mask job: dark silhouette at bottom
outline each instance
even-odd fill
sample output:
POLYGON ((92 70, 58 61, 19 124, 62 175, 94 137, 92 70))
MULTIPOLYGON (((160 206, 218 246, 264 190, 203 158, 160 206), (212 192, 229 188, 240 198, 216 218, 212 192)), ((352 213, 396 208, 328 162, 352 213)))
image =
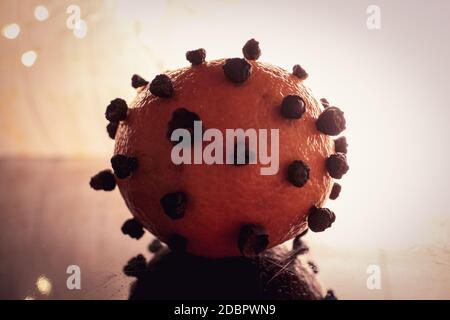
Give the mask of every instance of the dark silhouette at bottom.
POLYGON ((324 297, 314 271, 298 256, 305 252, 305 246, 289 251, 279 247, 268 250, 256 257, 236 257, 213 259, 195 256, 180 252, 173 252, 166 247, 153 243, 149 247, 151 251, 156 251, 152 260, 148 263, 142 255, 132 258, 124 268, 124 274, 138 278, 131 286, 129 299, 133 300, 148 299, 272 299, 300 300, 336 299, 331 289, 324 297))

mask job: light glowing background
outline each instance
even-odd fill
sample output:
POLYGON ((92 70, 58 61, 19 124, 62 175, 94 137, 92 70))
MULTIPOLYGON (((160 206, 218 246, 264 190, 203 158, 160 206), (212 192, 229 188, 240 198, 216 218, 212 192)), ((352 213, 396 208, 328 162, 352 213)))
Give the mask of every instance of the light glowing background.
POLYGON ((0 38, 0 157, 56 157, 85 158, 98 157, 107 160, 111 154, 113 142, 106 138, 103 112, 108 102, 115 97, 133 98, 135 92, 130 86, 130 76, 136 72, 149 79, 159 72, 188 65, 184 57, 185 50, 205 47, 209 59, 238 56, 245 41, 253 37, 260 41, 263 54, 261 60, 289 69, 295 64, 301 63, 311 75, 307 82, 319 98, 323 96, 345 111, 348 129, 350 171, 342 181, 343 191, 339 200, 328 204, 339 215, 334 227, 319 235, 307 236, 315 249, 324 282, 348 298, 450 298, 449 264, 450 260, 449 181, 449 133, 450 107, 448 97, 450 86, 448 75, 450 71, 450 1, 389 1, 385 0, 319 1, 193 1, 175 0, 135 1, 124 0, 96 1, 79 0, 63 1, 8 1, 0 1, 1 26, 16 22, 21 28, 17 39, 0 38), (85 38, 78 39, 66 27, 66 6, 78 4, 88 28, 85 38), (365 289, 366 268, 370 263, 385 266, 384 280, 389 275, 389 287, 377 292, 365 289), (371 3, 381 7, 381 30, 368 30, 366 9, 371 3), (22 53, 33 49, 38 56, 33 66, 26 69, 21 62, 22 53), (36 21, 33 10, 39 3, 47 7, 50 16, 44 21, 36 21))

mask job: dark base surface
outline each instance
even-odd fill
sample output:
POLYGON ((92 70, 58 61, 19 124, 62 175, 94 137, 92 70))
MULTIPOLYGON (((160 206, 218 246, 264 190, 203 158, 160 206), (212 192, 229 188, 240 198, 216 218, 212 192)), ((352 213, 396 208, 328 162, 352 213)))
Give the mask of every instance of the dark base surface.
POLYGON ((311 268, 304 266, 299 258, 291 256, 292 253, 280 248, 276 248, 268 251, 258 257, 252 258, 239 257, 218 259, 210 259, 184 254, 174 253, 167 249, 163 249, 147 264, 143 264, 143 257, 132 259, 125 268, 126 273, 137 278, 130 291, 130 299, 281 299, 314 300, 323 298, 320 286, 311 268))

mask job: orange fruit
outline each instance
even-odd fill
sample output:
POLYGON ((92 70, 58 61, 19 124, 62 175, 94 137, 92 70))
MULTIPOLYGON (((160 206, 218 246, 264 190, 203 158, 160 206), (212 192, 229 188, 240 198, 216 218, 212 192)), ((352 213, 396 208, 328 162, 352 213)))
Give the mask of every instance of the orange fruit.
POLYGON ((243 225, 252 224, 262 226, 268 236, 268 249, 292 238, 307 228, 307 216, 311 206, 321 207, 329 195, 332 185, 332 179, 326 170, 326 159, 334 153, 333 139, 316 129, 316 121, 323 110, 321 104, 303 84, 301 79, 278 67, 265 63, 251 61, 251 74, 244 83, 234 83, 225 77, 223 67, 226 60, 217 60, 166 73, 173 85, 173 96, 164 98, 153 95, 148 89, 149 85, 144 86, 129 107, 127 118, 120 123, 116 134, 115 154, 133 156, 138 160, 137 168, 130 177, 117 180, 120 191, 133 216, 147 229, 163 241, 167 241, 173 235, 180 235, 187 240, 187 251, 194 254, 211 257, 237 256, 241 254, 238 244, 238 239, 243 225), (171 159, 171 151, 174 145, 167 137, 169 123, 175 110, 184 108, 198 115, 203 124, 203 129, 217 128, 225 135, 225 129, 270 129, 279 129, 279 172, 274 175, 260 175, 260 167, 268 167, 259 163, 240 166, 221 164, 191 164, 175 165, 171 159), (184 217, 175 220, 167 215, 162 207, 161 200, 167 193, 183 192, 186 197, 184 217), (285 119, 280 111, 283 98, 289 95, 301 96, 306 110, 300 119, 285 119), (288 178, 288 165, 299 159, 309 167, 309 178, 301 188, 293 185, 288 178))
POLYGON ((136 75, 132 77, 132 85, 139 93, 129 107, 123 99, 115 98, 107 108, 105 115, 110 122, 107 128, 109 136, 116 139, 115 151, 110 163, 115 171, 103 170, 90 179, 92 189, 110 191, 117 185, 134 218, 123 224, 122 232, 138 239, 143 235, 143 226, 175 250, 186 250, 193 254, 210 257, 219 257, 258 254, 298 235, 308 228, 319 233, 332 225, 336 218, 332 211, 322 207, 328 197, 337 198, 342 187, 331 178, 340 179, 349 169, 346 158, 347 144, 345 136, 333 141, 328 135, 339 135, 345 128, 345 119, 341 110, 324 99, 319 103, 301 82, 309 76, 301 66, 295 65, 291 74, 282 69, 266 63, 256 62, 261 53, 258 42, 252 38, 243 48, 245 59, 237 58, 205 62, 206 51, 202 49, 187 52, 186 57, 193 66, 156 76, 151 83, 136 75), (225 144, 215 150, 216 158, 227 163, 234 158, 226 151, 236 152, 236 146, 243 141, 228 141, 228 130, 254 130, 255 144, 246 136, 246 160, 255 161, 241 165, 217 163, 207 164, 202 154, 220 139, 225 144), (200 151, 200 163, 190 161, 196 156, 189 155, 185 163, 178 163, 171 155, 182 144, 173 141, 178 129, 183 129, 187 136, 195 139, 195 121, 202 121, 199 140, 184 144, 184 153, 200 151), (267 150, 272 157, 268 163, 261 158, 261 150, 267 150), (271 172, 262 172, 267 167, 276 168, 271 172), (213 137, 207 137, 211 130, 215 130, 213 137))

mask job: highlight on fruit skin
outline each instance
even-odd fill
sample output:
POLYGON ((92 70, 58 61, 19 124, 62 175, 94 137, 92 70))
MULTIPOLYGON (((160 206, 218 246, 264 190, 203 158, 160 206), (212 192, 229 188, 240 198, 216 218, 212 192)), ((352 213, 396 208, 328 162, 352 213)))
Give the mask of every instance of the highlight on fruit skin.
MULTIPOLYGON (((333 179, 341 179, 348 171, 346 138, 340 135, 346 127, 344 112, 324 98, 317 100, 303 82, 309 75, 299 63, 290 72, 267 63, 257 61, 261 54, 259 42, 251 38, 242 49, 244 56, 208 61, 205 49, 188 50, 186 54, 188 67, 156 75, 149 81, 135 74, 131 79, 132 87, 138 90, 136 98, 128 103, 119 98, 113 99, 107 109, 108 135, 115 140, 114 154, 111 160, 112 169, 103 170, 91 179, 91 186, 97 190, 111 190, 117 185, 133 217, 122 231, 135 238, 141 238, 141 226, 149 231, 175 251, 213 258, 244 255, 255 256, 303 233, 309 228, 312 232, 321 232, 332 226, 337 216, 324 206, 328 198, 337 199, 342 187, 333 179), (192 140, 189 149, 194 158, 196 150, 203 151, 213 139, 204 139, 208 128, 212 128, 224 135, 227 129, 259 129, 278 130, 278 173, 271 175, 261 175, 260 170, 265 164, 251 162, 250 158, 260 156, 245 139, 245 162, 220 163, 175 164, 171 158, 172 149, 179 142, 170 140, 174 131, 182 129, 191 134, 196 132, 195 126, 200 120, 205 131, 200 132, 201 141, 192 140), (130 221, 138 227, 132 230, 130 221)), ((267 153, 275 153, 274 144, 267 143, 267 153)), ((243 141, 235 141, 234 150, 243 141)))

